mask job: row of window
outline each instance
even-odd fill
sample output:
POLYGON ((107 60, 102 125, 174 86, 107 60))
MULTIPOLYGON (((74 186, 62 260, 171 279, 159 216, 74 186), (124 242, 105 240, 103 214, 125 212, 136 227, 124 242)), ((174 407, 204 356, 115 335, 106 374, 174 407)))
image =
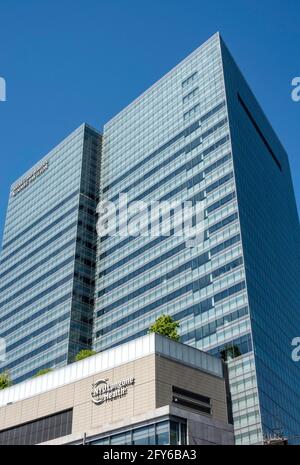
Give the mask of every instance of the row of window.
POLYGON ((188 77, 183 81, 182 82, 182 88, 184 88, 191 84, 193 82, 197 79, 198 72, 196 71, 188 77))
POLYGON ((15 377, 14 378, 14 384, 17 384, 25 380, 29 379, 33 376, 39 371, 46 368, 56 367, 56 368, 60 366, 60 365, 64 365, 68 358, 66 353, 64 353, 64 354, 47 361, 47 362, 36 366, 35 368, 28 371, 19 376, 15 377))
POLYGON ((60 305, 71 299, 72 295, 72 293, 68 293, 50 304, 31 315, 25 319, 21 321, 20 320, 17 324, 5 331, 0 334, 0 337, 4 338, 8 335, 12 333, 25 326, 26 324, 31 322, 43 315, 47 314, 60 305))
POLYGON ((197 87, 195 88, 186 95, 184 96, 182 102, 183 100, 183 104, 186 104, 187 103, 197 95, 199 91, 199 87, 197 87))
MULTIPOLYGON (((161 276, 129 294, 115 301, 111 304, 105 307, 104 312, 105 314, 122 304, 159 285, 181 273, 189 269, 189 268, 194 269, 200 265, 200 266, 209 260, 207 253, 200 256, 185 263, 164 275, 161 276), (199 262, 196 259, 199 258, 199 262)), ((203 276, 189 285, 193 291, 201 289, 211 284, 213 274, 215 273, 215 277, 219 277, 240 265, 240 260, 236 260, 219 268, 213 273, 209 273, 203 276)), ((103 330, 103 334, 108 332, 128 321, 127 318, 132 319, 133 314, 125 318, 126 321, 120 320, 112 324, 103 330)))
MULTIPOLYGON (((227 162, 231 158, 231 154, 229 153, 214 162, 199 173, 188 180, 181 184, 176 187, 159 199, 159 201, 164 201, 173 196, 186 189, 186 188, 191 189, 195 185, 199 183, 206 176, 227 162)), ((185 200, 189 200, 194 203, 200 200, 204 200, 205 194, 211 193, 215 189, 219 187, 223 182, 225 183, 234 175, 231 173, 222 178, 214 182, 201 191, 197 195, 185 200)), ((108 249, 100 255, 99 259, 101 260, 111 254, 116 250, 120 250, 123 246, 134 240, 134 237, 129 237, 116 244, 108 249)), ((187 167, 192 168, 198 164, 201 159, 201 154, 191 161, 192 165, 183 165, 184 168, 187 169, 187 167)), ((106 236, 100 239, 102 243, 111 236, 106 236)), ((172 178, 175 174, 179 174, 175 172, 168 177, 172 178)), ((181 166, 180 169, 181 172, 181 166)))
POLYGON ((10 312, 0 318, 0 323, 1 323, 6 320, 8 320, 11 316, 15 316, 16 314, 21 312, 30 306, 43 297, 55 291, 61 286, 62 286, 67 283, 73 279, 73 273, 66 276, 61 280, 57 282, 37 295, 36 295, 21 305, 15 308, 10 312))
MULTIPOLYGON (((175 256, 179 256, 179 251, 176 246, 175 249, 171 249, 172 255, 171 257, 164 255, 166 254, 160 255, 159 259, 153 259, 143 266, 125 275, 119 280, 114 282, 110 285, 105 287, 106 292, 112 291, 119 286, 131 280, 135 277, 139 277, 138 282, 144 282, 142 277, 144 272, 151 271, 158 265, 160 266, 162 262, 166 260, 167 258, 171 258, 175 256)), ((209 261, 208 252, 206 252, 203 254, 192 258, 192 270, 199 269, 203 265, 209 261)), ((189 259, 190 255, 183 253, 181 256, 180 261, 182 262, 189 259)), ((235 220, 235 216, 227 218, 227 221, 219 222, 221 228, 225 222, 227 224, 229 223, 228 219, 235 220)), ((134 287, 136 285, 136 281, 130 281, 134 287)), ((214 266, 214 267, 219 265, 219 261, 218 259, 214 266)), ((212 276, 216 277, 216 271, 214 271, 212 276)), ((124 287, 121 292, 126 291, 126 288, 124 287)), ((166 264, 165 268, 169 267, 166 264)), ((234 256, 226 258, 232 258, 234 256)), ((168 265, 171 263, 169 261, 168 265)), ((155 272, 154 269, 153 276, 155 272)), ((225 270, 225 267, 222 269, 225 270)), ((129 286, 126 287, 129 289, 129 286)), ((184 247, 182 250, 184 251, 184 247)), ((166 252, 167 254, 170 252, 166 252)))
MULTIPOLYGON (((31 258, 38 253, 46 250, 48 246, 50 246, 56 241, 57 241, 77 226, 77 221, 70 223, 66 228, 65 228, 61 230, 55 235, 50 238, 50 239, 43 243, 39 246, 28 253, 21 259, 12 265, 7 269, 0 275, 0 279, 1 279, 6 275, 8 274, 31 258)), ((75 239, 72 240, 75 241, 75 239)))
MULTIPOLYGON (((209 257, 207 251, 205 253, 186 262, 169 272, 159 277, 154 280, 149 282, 141 287, 119 299, 114 301, 113 303, 105 307, 105 313, 120 305, 157 286, 163 283, 181 273, 189 269, 193 270, 198 267, 209 261, 209 257)), ((215 278, 222 275, 226 273, 240 264, 239 261, 234 261, 219 268, 212 273, 208 273, 208 274, 199 279, 201 286, 200 288, 208 286, 211 282, 211 277, 215 278)), ((178 246, 167 253, 172 252, 176 255, 185 247, 184 243, 178 246)), ((105 290, 98 293, 98 298, 106 292, 106 288, 105 290)), ((115 289, 115 284, 113 284, 111 289, 115 289)), ((157 259, 156 262, 157 265, 157 259)))
MULTIPOLYGON (((190 291, 195 292, 207 285, 206 280, 209 278, 203 277, 206 279, 200 280, 198 279, 184 286, 161 298, 157 301, 152 302, 144 307, 139 309, 132 313, 113 323, 109 326, 97 332, 97 337, 105 334, 147 313, 156 308, 165 304, 190 291)), ((245 281, 234 285, 225 290, 218 293, 213 296, 214 302, 218 302, 236 293, 245 288, 245 281)), ((201 313, 212 307, 212 297, 196 304, 198 307, 201 313)), ((101 314, 107 313, 105 308, 97 312, 97 316, 101 316, 101 314)))
POLYGON ((7 353, 22 345, 36 336, 40 336, 42 334, 47 331, 47 338, 49 335, 48 333, 51 328, 53 328, 66 320, 70 316, 70 312, 68 310, 68 312, 51 321, 45 325, 41 326, 36 330, 31 332, 26 336, 25 336, 11 344, 7 346, 6 351, 7 353))
MULTIPOLYGON (((227 123, 227 118, 224 118, 202 134, 167 158, 159 164, 154 167, 149 171, 136 179, 130 184, 126 188, 122 189, 122 192, 125 193, 140 184, 145 182, 148 178, 152 176, 158 172, 162 173, 164 168, 168 165, 173 162, 178 158, 184 153, 186 154, 190 152, 202 144, 204 140, 210 136, 215 132, 224 127, 227 123)), ((135 197, 133 200, 139 200, 146 196, 150 192, 155 189, 154 186, 160 187, 170 179, 176 176, 187 169, 190 169, 190 161, 189 161, 179 167, 167 176, 152 186, 149 192, 149 189, 135 197)), ((198 156, 198 160, 202 161, 202 158, 206 156, 214 150, 215 148, 211 150, 206 149, 203 153, 198 156)), ((115 194, 112 198, 108 199, 112 202, 117 201, 119 194, 115 194)))
POLYGON ((152 424, 143 427, 135 428, 131 430, 103 437, 101 439, 93 440, 88 440, 87 444, 90 445, 169 445, 167 444, 176 445, 183 445, 187 443, 187 434, 186 421, 165 421, 152 424))
MULTIPOLYGON (((110 273, 117 268, 123 265, 137 256, 165 240, 175 234, 174 226, 172 227, 166 236, 159 233, 159 236, 153 240, 147 243, 142 247, 133 251, 132 253, 127 255, 122 259, 116 262, 112 265, 110 267, 106 268, 99 273, 99 278, 110 273)), ((210 212, 214 211, 214 210, 219 208, 229 202, 234 198, 235 194, 233 193, 229 195, 216 202, 210 206, 210 212)), ((209 234, 216 231, 224 226, 224 220, 223 220, 204 230, 204 239, 208 238, 209 234)), ((177 252, 184 249, 186 245, 184 241, 183 243, 179 245, 179 249, 174 249, 174 251, 169 251, 159 258, 163 262, 163 256, 165 260, 177 252)), ((195 227, 196 225, 197 215, 191 216, 192 226, 195 227)), ((128 239, 136 239, 136 236, 132 236, 128 239)), ((158 263, 153 261, 152 263, 154 264, 158 263)), ((170 218, 173 216, 171 213, 170 218)), ((101 292, 97 295, 100 296, 101 292)), ((228 223, 231 221, 227 221, 227 225, 228 223)), ((127 243, 131 241, 128 240, 127 243)), ((150 267, 152 266, 148 265, 150 267)))
MULTIPOLYGON (((237 235, 232 238, 227 240, 228 241, 223 242, 217 246, 213 247, 210 251, 211 256, 215 255, 226 248, 229 247, 238 241, 240 237, 241 236, 237 235)), ((136 252, 138 252, 138 255, 144 252, 150 246, 152 247, 158 243, 163 242, 161 241, 167 238, 165 237, 157 237, 155 240, 150 242, 143 247, 139 249, 134 253, 134 257, 130 257, 130 259, 135 258, 136 252)), ((183 242, 167 253, 171 255, 176 254, 185 247, 185 243, 183 242)), ((124 261, 128 259, 128 256, 123 259, 124 261)), ((102 314, 98 312, 97 315, 99 316, 102 314)), ((121 262, 117 262, 118 265, 121 262)))
POLYGON ((231 340, 227 342, 212 349, 206 349, 210 354, 224 358, 228 357, 228 353, 230 358, 234 358, 236 357, 252 351, 252 344, 251 335, 249 332, 248 334, 231 340))
POLYGON ((74 212, 78 211, 78 206, 74 206, 69 210, 54 221, 46 227, 33 236, 28 240, 16 249, 14 250, 0 261, 0 264, 2 264, 8 260, 29 245, 30 245, 35 241, 41 236, 58 224, 74 212))
POLYGON ((200 124, 202 123, 219 111, 225 106, 225 102, 223 101, 217 105, 207 113, 201 117, 199 121, 195 122, 187 128, 175 136, 171 139, 142 160, 124 173, 113 181, 108 185, 103 188, 103 193, 107 192, 108 190, 116 185, 141 167, 162 152, 172 145, 176 142, 183 137, 186 137, 199 128, 200 124))
POLYGON ((58 255, 63 252, 66 252, 69 247, 75 243, 74 239, 72 239, 62 246, 55 250, 45 257, 39 262, 35 264, 24 272, 19 275, 15 276, 12 281, 10 281, 4 286, 0 289, 0 293, 19 282, 25 277, 32 274, 34 272, 40 267, 43 266, 52 259, 56 257, 58 255))
POLYGON ((68 339, 69 332, 66 333, 61 335, 57 337, 53 340, 49 341, 36 349, 30 352, 25 354, 9 363, 1 367, 2 370, 7 370, 11 368, 13 368, 17 365, 22 364, 22 362, 27 361, 36 355, 38 355, 65 340, 69 340, 68 339))
MULTIPOLYGON (((163 312, 169 313, 170 309, 172 309, 172 315, 176 313, 176 319, 183 319, 193 314, 197 314, 197 320, 200 325, 202 319, 202 315, 212 308, 212 297, 206 298, 188 294, 184 294, 169 307, 167 301, 164 308, 158 307, 154 309, 154 313, 152 310, 142 319, 137 320, 133 323, 139 323, 138 326, 148 327, 156 317, 163 312), (199 313, 196 306, 192 308, 190 307, 191 303, 200 302, 201 304, 199 313)), ((210 317, 214 315, 219 316, 226 312, 227 313, 248 303, 243 296, 228 299, 225 303, 223 302, 215 307, 213 312, 210 312, 210 317)), ((119 307, 111 317, 109 313, 101 317, 97 322, 97 329, 100 329, 100 323, 102 327, 112 323, 112 317, 114 321, 128 315, 136 309, 136 305, 132 305, 132 308, 128 309, 128 307, 119 307)), ((236 246, 234 254, 228 252, 222 255, 223 259, 219 264, 219 256, 210 263, 215 262, 215 266, 225 262, 229 259, 240 254, 241 252, 240 248, 236 246)), ((129 326, 124 331, 121 329, 118 333, 122 339, 128 332, 129 326)), ((105 342, 109 337, 108 335, 100 340, 101 344, 105 342)), ((199 267, 203 271, 210 270, 204 265, 199 267)), ((197 258, 194 261, 194 268, 199 268, 197 265, 197 258)), ((184 328, 184 324, 182 324, 182 331, 185 332, 184 328)), ((137 332, 137 327, 133 330, 137 332)), ((207 320, 208 315, 204 316, 207 320)))
POLYGON ((69 264, 73 262, 74 262, 74 255, 72 255, 62 262, 58 264, 29 284, 24 287, 20 289, 5 300, 1 302, 0 303, 0 308, 4 307, 6 305, 24 293, 25 293, 43 281, 47 279, 58 271, 61 270, 69 264))
POLYGON ((64 199, 49 210, 28 226, 15 236, 8 241, 2 246, 2 250, 6 249, 9 246, 15 241, 21 237, 23 237, 26 233, 30 231, 40 223, 48 217, 51 216, 64 205, 72 199, 79 194, 79 190, 76 190, 76 191, 69 195, 64 199))
MULTIPOLYGON (((225 324, 230 323, 238 319, 239 319, 248 314, 248 307, 243 307, 243 308, 228 314, 209 323, 193 330, 181 336, 180 342, 184 343, 192 339, 193 340, 198 341, 204 338, 213 334, 221 327, 225 324)), ((174 317, 177 321, 177 317, 175 314, 174 317)))
POLYGON ((193 117, 198 113, 200 112, 200 104, 198 103, 195 105, 186 112, 184 113, 183 117, 184 121, 185 121, 193 117))

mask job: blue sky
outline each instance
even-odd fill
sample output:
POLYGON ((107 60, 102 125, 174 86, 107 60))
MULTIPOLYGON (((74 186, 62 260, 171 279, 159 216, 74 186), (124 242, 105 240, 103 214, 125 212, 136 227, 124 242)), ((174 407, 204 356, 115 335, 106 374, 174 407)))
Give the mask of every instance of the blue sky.
POLYGON ((291 99, 291 80, 300 74, 300 2, 296 0, 281 1, 277 0, 62 0, 1 0, 0 11, 1 20, 0 37, 0 75, 7 81, 7 101, 0 104, 0 238, 4 221, 10 184, 28 169, 70 132, 85 121, 98 128, 118 112, 214 33, 219 30, 289 154, 298 206, 300 210, 300 169, 299 136, 300 102, 296 103, 291 99))

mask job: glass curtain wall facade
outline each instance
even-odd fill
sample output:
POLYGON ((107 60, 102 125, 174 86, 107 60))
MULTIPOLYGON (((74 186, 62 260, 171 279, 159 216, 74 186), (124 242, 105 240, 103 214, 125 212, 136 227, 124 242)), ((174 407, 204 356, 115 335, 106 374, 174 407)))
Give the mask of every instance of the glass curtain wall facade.
MULTIPOLYGON (((300 434, 300 368, 291 358, 291 342, 300 323, 299 305, 300 299, 300 240, 299 223, 287 155, 219 35, 215 35, 105 125, 103 143, 99 132, 83 124, 12 186, 0 259, 0 338, 6 339, 7 359, 0 363, 0 372, 8 369, 15 383, 34 375, 40 369, 61 366, 71 362, 80 349, 91 348, 101 351, 146 334, 150 325, 163 313, 171 315, 180 322, 181 341, 227 360, 236 440, 236 444, 261 443, 266 436, 285 435, 289 438, 300 434), (117 203, 120 194, 126 194, 129 201, 191 201, 194 206, 200 203, 204 210, 204 239, 194 247, 187 246, 186 238, 178 236, 116 236, 96 237, 96 208, 99 198, 117 203)), ((125 221, 122 212, 118 219, 125 221)))
POLYGON ((141 427, 137 427, 108 436, 104 436, 98 439, 88 439, 86 443, 89 445, 183 445, 187 444, 187 428, 186 421, 176 418, 172 418, 174 419, 161 421, 141 427))
MULTIPOLYGON (((280 384, 283 373, 273 379, 275 351, 272 356, 273 362, 264 362, 273 348, 269 336, 270 324, 282 327, 281 313, 285 311, 288 322, 291 299, 293 312, 300 295, 296 284, 299 279, 299 269, 292 251, 299 246, 299 226, 287 158, 247 87, 241 75, 229 56, 218 34, 216 34, 109 122, 105 125, 101 175, 101 198, 117 203, 119 193, 127 193, 129 203, 136 200, 155 201, 174 200, 200 202, 205 209, 205 228, 203 241, 196 247, 187 247, 184 238, 175 236, 149 237, 105 237, 98 241, 98 251, 95 302, 94 343, 95 350, 103 350, 144 334, 157 317, 164 313, 171 315, 180 322, 181 341, 225 358, 228 362, 236 440, 237 444, 260 443, 267 432, 273 430, 270 411, 279 418, 284 432, 290 431, 292 417, 284 412, 285 408, 293 410, 288 401, 280 404, 285 395, 284 384, 280 384), (289 300, 280 293, 283 283, 281 262, 285 257, 279 257, 273 246, 280 246, 283 255, 288 231, 294 236, 288 247, 290 254, 285 264, 285 279, 292 273, 289 283, 289 300), (258 131, 243 105, 243 97, 263 122, 262 128, 258 131), (276 203, 272 204, 273 188, 282 205, 290 205, 279 222, 279 212, 272 218, 276 203), (265 137, 275 140, 271 155, 265 137), (251 157, 256 150, 255 158, 267 158, 256 163, 251 157), (285 233, 281 228, 282 218, 286 219, 285 233), (256 367, 255 353, 262 351, 256 367), (280 151, 278 163, 274 159, 276 150, 280 151), (265 236, 266 217, 270 222, 265 236), (249 226, 248 210, 253 214, 249 226), (277 167, 279 163, 285 167, 283 172, 277 167), (260 253, 261 265, 255 260, 260 253), (276 222, 276 238, 272 238, 276 222), (275 296, 272 291, 280 283, 275 296), (276 188, 271 184, 276 176, 276 188), (267 253, 262 252, 268 242, 267 253)), ((293 335, 291 324, 285 328, 284 351, 279 360, 290 364, 290 341, 293 335)), ((291 369, 293 383, 300 380, 294 365, 291 369)), ((299 392, 294 384, 294 401, 299 392)))
MULTIPOLYGON (((94 345, 96 350, 103 350, 146 333, 150 325, 163 313, 171 315, 180 322, 181 341, 201 349, 219 353, 230 345, 243 354, 252 354, 251 331, 235 182, 219 35, 215 35, 105 126, 101 176, 102 197, 115 202, 120 192, 128 194, 128 200, 173 200, 201 202, 205 209, 205 240, 196 247, 187 247, 183 238, 174 236, 153 238, 137 237, 104 237, 99 243, 94 331, 94 345)), ((254 366, 249 370, 253 378, 254 412, 258 402, 254 366)))
POLYGON ((14 382, 19 382, 34 375, 40 369, 61 366, 71 361, 81 348, 91 348, 96 244, 95 222, 96 218, 95 213, 99 189, 99 158, 101 139, 99 133, 86 125, 82 125, 69 136, 12 186, 10 195, 0 260, 0 336, 6 340, 6 360, 0 364, 0 372, 8 370, 14 382))
MULTIPOLYGON (((241 228, 251 322, 253 349, 255 355, 256 379, 259 395, 261 422, 264 435, 271 437, 286 435, 293 442, 299 442, 300 422, 300 365, 292 360, 291 354, 292 348, 291 343, 300 327, 300 236, 299 221, 290 172, 288 157, 285 151, 236 65, 222 39, 221 43, 231 134, 232 148, 241 228)), ((245 390, 244 382, 250 386, 251 382, 250 370, 246 381, 241 381, 240 374, 255 364, 252 354, 232 366, 231 375, 237 397, 245 390)), ((251 440, 251 426, 259 415, 258 408, 252 415, 246 410, 243 418, 239 422, 243 427, 237 437, 239 443, 251 440)), ((240 409, 240 402, 235 406, 240 409)))

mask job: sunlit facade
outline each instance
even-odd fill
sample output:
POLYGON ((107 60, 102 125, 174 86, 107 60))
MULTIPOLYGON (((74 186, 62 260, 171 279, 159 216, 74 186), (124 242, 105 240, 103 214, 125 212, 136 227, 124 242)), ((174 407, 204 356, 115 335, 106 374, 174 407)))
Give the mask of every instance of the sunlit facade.
MULTIPOLYGON (((0 336, 7 342, 7 360, 0 365, 0 371, 9 370, 14 381, 19 382, 31 377, 39 370, 69 364, 80 349, 93 347, 97 352, 103 352, 146 335, 151 324, 162 314, 169 314, 180 323, 181 342, 222 358, 227 361, 236 444, 261 444, 266 437, 285 436, 292 441, 300 432, 300 366, 291 360, 292 341, 300 327, 300 237, 299 222, 287 155, 220 36, 216 34, 105 125, 103 135, 86 125, 81 126, 12 186, 0 260, 0 336), (96 235, 98 199, 117 204, 120 194, 126 194, 129 202, 138 201, 190 202, 204 209, 202 241, 193 246, 188 245, 185 237, 173 234, 153 236, 109 235, 101 238, 96 235)), ((122 225, 126 217, 118 211, 118 220, 122 225)))
POLYGON ((0 364, 0 371, 8 370, 14 382, 19 382, 31 377, 42 369, 62 366, 73 360, 79 349, 91 348, 94 287, 95 257, 96 236, 95 231, 95 210, 98 198, 99 160, 99 152, 101 140, 99 133, 86 125, 82 125, 64 140, 18 181, 11 188, 0 260, 0 335, 6 342, 6 360, 0 364))
POLYGON ((144 334, 160 314, 169 314, 179 321, 182 342, 228 359, 236 440, 237 444, 260 443, 265 435, 285 434, 294 435, 300 428, 299 394, 300 378, 299 367, 291 361, 290 346, 294 327, 299 327, 299 226, 287 156, 218 34, 216 34, 109 122, 105 125, 101 177, 101 198, 116 202, 120 193, 127 193, 129 202, 137 200, 173 200, 201 202, 205 209, 205 239, 196 247, 187 247, 181 237, 105 237, 98 241, 94 343, 96 350, 104 350, 144 334))

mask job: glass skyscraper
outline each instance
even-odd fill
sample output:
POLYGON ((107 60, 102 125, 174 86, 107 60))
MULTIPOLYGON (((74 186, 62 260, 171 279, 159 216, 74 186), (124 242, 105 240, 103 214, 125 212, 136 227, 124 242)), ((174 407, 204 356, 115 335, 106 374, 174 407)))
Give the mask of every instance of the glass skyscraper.
MULTIPOLYGON (((300 229, 287 155, 218 33, 205 43, 104 126, 104 135, 86 125, 81 126, 12 186, 0 260, 0 336, 7 342, 7 359, 0 366, 0 372, 8 369, 15 383, 30 377, 41 369, 70 363, 80 349, 93 347, 99 352, 143 335, 160 314, 171 315, 180 322, 181 342, 222 357, 228 366, 236 444, 261 443, 266 436, 286 435, 289 439, 300 435, 300 366, 291 359, 291 342, 300 327, 300 229), (117 204, 120 194, 126 194, 129 201, 189 201, 204 208, 204 233, 201 241, 194 247, 188 246, 185 237, 173 234, 153 236, 110 235, 100 238, 96 234, 96 207, 100 198, 117 204)), ((118 211, 120 223, 126 221, 123 212, 118 211)))
POLYGON ((12 186, 10 195, 0 260, 0 336, 6 340, 6 360, 0 364, 0 371, 8 370, 14 382, 19 382, 34 375, 41 369, 62 366, 73 360, 78 350, 91 347, 94 294, 95 257, 96 253, 95 212, 99 189, 99 159, 101 144, 101 137, 99 133, 86 125, 82 125, 61 143, 12 186))
POLYGON ((261 443, 264 437, 284 434, 290 437, 300 433, 300 367, 291 360, 291 341, 300 325, 299 224, 287 156, 279 141, 220 37, 216 34, 104 126, 101 177, 101 198, 116 203, 120 193, 126 193, 129 201, 169 201, 173 200, 201 202, 205 209, 205 229, 203 241, 196 247, 187 247, 182 237, 170 236, 154 237, 104 237, 98 240, 94 330, 94 346, 96 350, 103 350, 144 334, 159 315, 168 313, 180 322, 181 341, 222 357, 228 362, 236 440, 237 444, 261 443))

